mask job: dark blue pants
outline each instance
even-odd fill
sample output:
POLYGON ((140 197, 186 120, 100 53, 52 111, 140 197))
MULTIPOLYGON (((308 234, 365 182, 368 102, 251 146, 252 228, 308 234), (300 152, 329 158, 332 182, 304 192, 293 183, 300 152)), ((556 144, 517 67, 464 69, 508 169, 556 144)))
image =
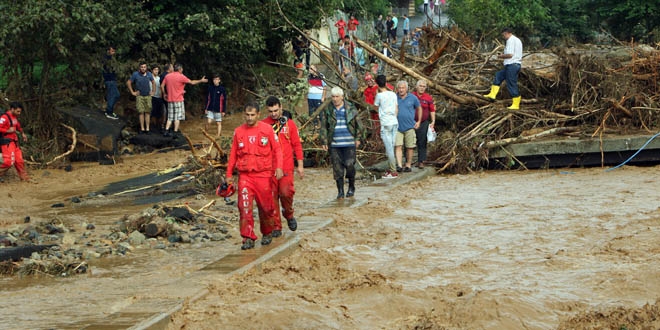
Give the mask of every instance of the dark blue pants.
POLYGON ((106 91, 106 99, 107 103, 106 114, 112 114, 114 111, 114 107, 120 97, 119 91, 118 90, 117 81, 105 81, 106 91))
POLYGON ((510 64, 505 66, 503 70, 497 72, 494 79, 493 84, 499 86, 504 81, 506 81, 506 85, 511 97, 516 97, 520 96, 517 79, 518 78, 518 74, 521 68, 521 64, 510 64))

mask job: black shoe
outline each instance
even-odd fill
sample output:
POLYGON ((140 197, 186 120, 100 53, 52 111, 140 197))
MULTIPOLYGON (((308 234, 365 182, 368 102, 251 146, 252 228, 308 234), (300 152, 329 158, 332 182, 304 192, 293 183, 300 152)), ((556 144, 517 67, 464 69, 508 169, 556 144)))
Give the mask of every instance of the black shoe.
POLYGON ((287 219, 287 223, 288 227, 291 231, 296 231, 297 227, 297 222, 295 218, 295 217, 290 218, 292 219, 287 219))
POLYGON ((400 173, 401 172, 403 171, 403 168, 398 166, 396 167, 396 171, 400 173))
POLYGON ((171 133, 170 132, 166 130, 163 134, 164 137, 171 137, 171 133))
POLYGON ((271 234, 272 237, 275 238, 282 236, 282 231, 280 230, 274 230, 271 234))
POLYGON ((106 113, 105 116, 110 119, 115 120, 119 119, 117 115, 114 112, 110 114, 106 113))
POLYGON ((144 134, 144 131, 140 130, 138 133, 138 135, 140 135, 144 134))
POLYGON ((411 172, 412 171, 410 167, 405 167, 403 170, 403 172, 411 172))
POLYGON ((250 238, 246 238, 241 247, 241 250, 245 250, 254 248, 255 244, 254 240, 250 238))
POLYGON ((272 241, 272 235, 270 234, 262 236, 261 245, 269 245, 272 241))
POLYGON ((150 135, 152 133, 148 130, 144 132, 146 135, 150 135))
POLYGON ((172 134, 172 139, 176 139, 178 138, 180 134, 179 131, 173 131, 172 134))

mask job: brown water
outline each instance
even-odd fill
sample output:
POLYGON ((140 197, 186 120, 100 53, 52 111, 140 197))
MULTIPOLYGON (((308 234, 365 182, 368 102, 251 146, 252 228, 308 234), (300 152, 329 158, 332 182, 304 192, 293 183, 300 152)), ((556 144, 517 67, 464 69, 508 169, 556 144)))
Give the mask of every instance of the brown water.
MULTIPOLYGON (((139 247, 128 256, 92 259, 89 274, 67 277, 0 278, 0 329, 76 329, 91 324, 101 324, 143 302, 167 311, 173 299, 209 286, 212 294, 188 306, 175 316, 170 328, 205 329, 269 328, 290 329, 552 329, 564 322, 565 328, 581 328, 568 318, 617 307, 633 311, 658 299, 660 290, 660 213, 660 191, 656 188, 660 167, 637 168, 627 167, 608 173, 599 168, 518 172, 487 172, 468 175, 437 176, 398 187, 383 185, 359 187, 356 200, 325 204, 336 195, 330 169, 308 169, 306 179, 297 181, 297 216, 335 219, 336 225, 311 234, 302 234, 301 244, 291 255, 240 275, 195 278, 196 271, 240 247, 237 226, 231 228, 232 240, 162 249, 139 247)), ((56 219, 74 227, 93 222, 99 235, 108 232, 123 215, 138 212, 145 207, 124 205, 112 207, 99 202, 51 209, 50 204, 97 189, 110 182, 166 168, 189 155, 178 151, 153 158, 149 155, 129 157, 123 163, 104 168, 101 176, 97 165, 75 165, 72 173, 55 170, 33 172, 40 184, 26 185, 11 181, 3 185, 0 226, 17 226, 27 214, 36 222, 56 219)), ((631 319, 652 329, 660 328, 659 314, 648 313, 631 319)), ((236 210, 221 203, 210 210, 217 217, 236 210)), ((189 199, 194 208, 204 205, 212 196, 189 199)), ((134 310, 133 321, 142 317, 141 310, 134 310)), ((635 325, 612 321, 615 328, 623 324, 635 325)))
MULTIPOLYGON (((618 306, 635 314, 645 303, 653 304, 660 295, 660 211, 660 192, 656 186, 660 167, 626 168, 607 173, 598 168, 520 172, 490 172, 467 175, 439 176, 398 188, 384 188, 360 207, 331 208, 313 211, 316 216, 326 214, 336 219, 336 226, 305 236, 297 251, 283 259, 229 279, 221 278, 212 284, 212 293, 177 314, 170 329, 256 328, 286 329, 555 329, 563 322, 564 328, 588 328, 589 321, 568 320, 577 316, 584 317, 588 311, 605 311, 618 306)), ((612 327, 660 329, 660 314, 656 307, 654 312, 604 321, 612 327)))

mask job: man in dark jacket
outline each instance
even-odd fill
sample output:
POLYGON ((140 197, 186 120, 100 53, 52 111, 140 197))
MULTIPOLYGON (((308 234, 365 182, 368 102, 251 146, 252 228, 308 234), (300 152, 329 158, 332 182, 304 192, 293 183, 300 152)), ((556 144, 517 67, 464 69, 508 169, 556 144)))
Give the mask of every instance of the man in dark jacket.
POLYGON ((357 109, 350 103, 344 101, 344 93, 342 89, 338 87, 334 87, 331 91, 332 103, 325 108, 321 114, 321 126, 320 137, 322 146, 325 151, 329 150, 333 169, 333 173, 336 183, 338 191, 337 199, 354 196, 355 190, 355 177, 356 149, 360 144, 360 137, 363 135, 361 122, 360 122, 357 109), (344 193, 344 181, 346 177, 349 182, 348 192, 344 193))

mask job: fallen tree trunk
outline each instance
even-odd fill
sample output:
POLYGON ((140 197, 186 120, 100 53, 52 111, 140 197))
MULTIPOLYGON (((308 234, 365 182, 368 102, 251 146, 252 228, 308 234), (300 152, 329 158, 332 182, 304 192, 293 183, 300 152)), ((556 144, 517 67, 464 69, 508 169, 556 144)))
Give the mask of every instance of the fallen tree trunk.
POLYGON ((40 252, 55 245, 27 245, 25 246, 12 247, 4 248, 0 249, 0 261, 5 261, 10 260, 15 261, 19 261, 24 258, 28 258, 35 252, 40 252))
POLYGON ((545 136, 572 131, 580 129, 576 127, 558 127, 541 132, 533 135, 527 136, 518 136, 520 137, 502 139, 500 140, 490 141, 485 144, 485 148, 489 149, 491 148, 503 146, 514 143, 517 143, 529 141, 545 136))
MULTIPOLYGON (((398 62, 387 57, 373 48, 363 41, 356 38, 357 43, 370 53, 392 66, 417 79, 423 79, 427 81, 428 87, 437 91, 446 97, 460 104, 470 104, 485 105, 491 103, 484 98, 483 99, 472 96, 464 97, 451 92, 450 90, 436 83, 427 77, 413 70, 398 62)), ((464 93, 469 94, 469 91, 464 93)))

